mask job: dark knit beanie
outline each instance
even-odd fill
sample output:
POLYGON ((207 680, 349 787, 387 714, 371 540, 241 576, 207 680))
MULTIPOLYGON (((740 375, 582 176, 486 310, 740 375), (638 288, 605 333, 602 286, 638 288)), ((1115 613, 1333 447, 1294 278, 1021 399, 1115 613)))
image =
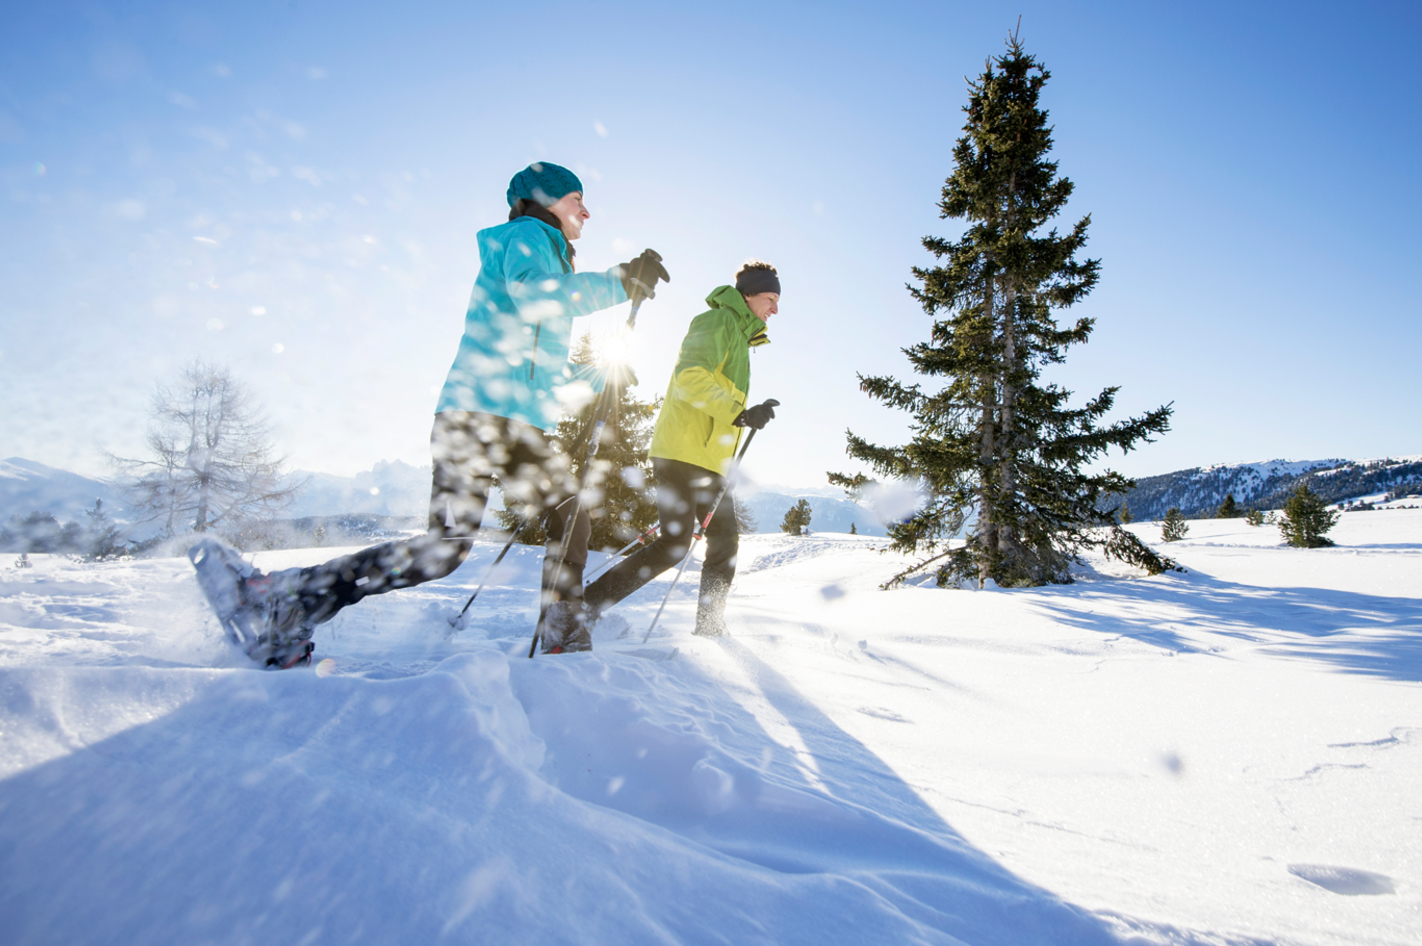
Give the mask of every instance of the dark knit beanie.
POLYGON ((535 162, 516 174, 510 182, 506 196, 508 204, 512 207, 518 199, 535 200, 544 207, 550 206, 569 193, 584 190, 581 181, 572 171, 550 162, 535 162))
POLYGON ((757 268, 743 270, 738 276, 734 287, 744 296, 750 296, 765 292, 773 292, 777 294, 781 292, 780 284, 777 274, 770 270, 757 268))

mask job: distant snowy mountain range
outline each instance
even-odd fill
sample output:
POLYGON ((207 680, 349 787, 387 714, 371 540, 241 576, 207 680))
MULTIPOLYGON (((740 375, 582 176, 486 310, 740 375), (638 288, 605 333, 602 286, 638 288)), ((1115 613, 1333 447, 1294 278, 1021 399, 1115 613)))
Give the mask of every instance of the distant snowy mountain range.
POLYGON ((1135 520, 1161 519, 1171 507, 1178 507, 1186 517, 1210 516, 1230 494, 1241 508, 1278 509, 1303 478, 1309 480, 1311 490, 1330 503, 1385 493, 1408 494, 1422 490, 1422 455, 1366 460, 1270 461, 1200 467, 1137 480, 1137 488, 1123 497, 1135 520))
POLYGON ((84 510, 92 509, 97 498, 102 500, 106 511, 117 520, 126 519, 127 513, 117 489, 111 482, 88 477, 17 457, 12 457, 0 462, 0 524, 14 516, 23 516, 36 511, 49 512, 61 521, 84 521, 84 510))
POLYGON ((324 473, 297 471, 288 479, 297 480, 305 478, 308 482, 286 514, 290 518, 358 514, 423 518, 427 515, 431 481, 431 468, 427 466, 413 466, 398 460, 377 462, 372 469, 348 477, 324 473))
POLYGON ((763 487, 753 485, 743 488, 737 495, 737 500, 755 519, 758 533, 777 533, 787 511, 802 498, 809 502, 811 509, 810 532, 849 533, 852 524, 859 535, 882 536, 886 534, 885 528, 871 509, 846 498, 843 490, 829 487, 802 489, 780 486, 763 487))

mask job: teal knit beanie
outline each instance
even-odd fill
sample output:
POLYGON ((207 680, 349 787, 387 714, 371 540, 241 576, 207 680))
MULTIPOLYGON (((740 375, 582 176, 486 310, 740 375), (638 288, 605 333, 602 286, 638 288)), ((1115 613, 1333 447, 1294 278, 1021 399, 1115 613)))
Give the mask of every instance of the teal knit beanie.
POLYGON ((583 184, 572 171, 550 162, 535 162, 515 175, 510 182, 506 195, 509 206, 513 207, 518 199, 534 200, 543 207, 550 206, 572 191, 583 191, 583 184))

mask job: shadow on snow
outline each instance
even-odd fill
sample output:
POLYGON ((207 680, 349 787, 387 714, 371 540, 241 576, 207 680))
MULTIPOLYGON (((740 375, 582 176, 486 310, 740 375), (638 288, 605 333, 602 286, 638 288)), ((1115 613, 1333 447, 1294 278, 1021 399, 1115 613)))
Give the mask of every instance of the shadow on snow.
POLYGON ((1225 581, 1193 568, 1188 574, 1145 581, 1108 581, 1084 583, 1058 589, 1035 589, 1036 604, 1060 623, 1099 633, 1118 633, 1135 640, 1177 652, 1201 652, 1201 634, 1216 634, 1263 646, 1263 652, 1322 663, 1340 670, 1402 681, 1422 681, 1422 601, 1415 598, 1395 597, 1310 587, 1264 587, 1225 581), (1110 605, 1108 616, 1072 606, 1077 603, 1110 605))

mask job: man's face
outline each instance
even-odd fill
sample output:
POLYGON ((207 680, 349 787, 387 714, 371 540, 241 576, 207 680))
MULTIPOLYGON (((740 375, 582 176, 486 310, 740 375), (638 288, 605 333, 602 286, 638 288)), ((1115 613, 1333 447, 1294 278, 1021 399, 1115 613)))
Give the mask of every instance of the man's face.
POLYGON ((778 313, 778 302, 779 294, 775 292, 764 292, 745 297, 748 306, 753 314, 763 322, 768 322, 769 317, 778 313))
POLYGON ((549 212, 559 219, 564 236, 570 241, 579 239, 585 221, 591 217, 583 202, 583 194, 578 191, 572 191, 548 207, 549 212))

